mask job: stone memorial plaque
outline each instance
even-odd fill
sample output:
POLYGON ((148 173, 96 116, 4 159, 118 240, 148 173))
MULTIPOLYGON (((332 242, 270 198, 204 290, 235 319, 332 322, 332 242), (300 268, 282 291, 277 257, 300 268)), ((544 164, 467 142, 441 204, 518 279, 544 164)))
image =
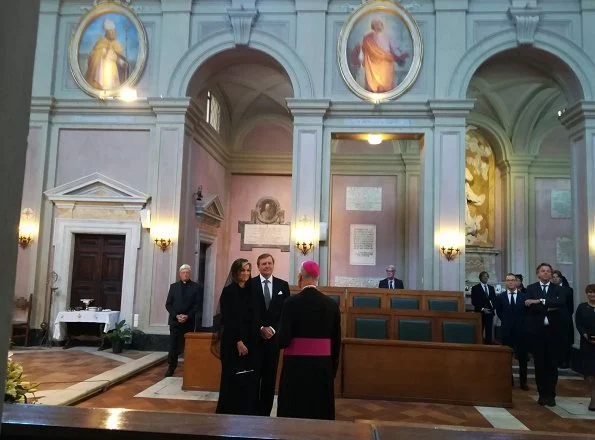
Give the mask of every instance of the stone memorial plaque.
POLYGON ((557 237, 556 242, 556 260, 558 264, 573 264, 573 258, 574 250, 573 239, 566 237, 557 237))
POLYGON ((350 265, 376 265, 376 225, 364 224, 352 224, 350 227, 350 265))
POLYGON ((551 218, 571 218, 571 195, 570 191, 566 190, 551 190, 551 218))
POLYGON ((346 187, 346 211, 382 211, 382 187, 346 187))

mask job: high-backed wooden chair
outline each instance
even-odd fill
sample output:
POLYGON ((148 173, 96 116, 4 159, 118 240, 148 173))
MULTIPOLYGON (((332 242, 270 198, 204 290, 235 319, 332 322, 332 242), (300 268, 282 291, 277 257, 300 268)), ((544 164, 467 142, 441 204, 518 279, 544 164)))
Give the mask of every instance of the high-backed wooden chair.
POLYGON ((32 306, 32 293, 28 299, 25 297, 21 297, 15 298, 14 305, 14 309, 12 325, 12 339, 19 338, 24 338, 24 345, 28 346, 28 339, 30 324, 29 325, 32 306))

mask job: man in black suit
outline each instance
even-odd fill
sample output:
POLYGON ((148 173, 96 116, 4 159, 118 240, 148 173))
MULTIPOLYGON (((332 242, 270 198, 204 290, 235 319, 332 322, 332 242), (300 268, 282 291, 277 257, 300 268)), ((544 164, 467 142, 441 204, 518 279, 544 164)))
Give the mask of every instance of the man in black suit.
MULTIPOLYGON (((519 363, 520 388, 526 391, 530 389, 527 384, 527 355, 525 331, 524 327, 525 323, 526 308, 524 303, 526 299, 525 295, 517 289, 517 283, 515 274, 509 273, 505 276, 506 291, 496 296, 495 305, 497 315, 501 321, 501 333, 502 343, 512 348, 519 363)), ((514 377, 511 382, 514 386, 514 377)))
POLYGON ((252 287, 261 299, 260 304, 261 328, 260 332, 261 338, 261 358, 259 402, 258 414, 262 416, 270 416, 274 399, 279 353, 278 338, 276 333, 279 328, 279 322, 284 301, 290 296, 288 281, 273 277, 274 259, 270 254, 266 253, 258 256, 257 265, 260 274, 252 279, 252 287))
POLYGON ((402 280, 395 278, 396 269, 394 265, 389 265, 386 269, 387 278, 381 279, 378 286, 379 288, 398 289, 404 289, 404 285, 402 280))
POLYGON ((527 308, 527 313, 525 324, 528 337, 529 348, 533 355, 535 368, 535 376, 539 395, 538 404, 552 407, 556 405, 555 400, 558 375, 557 367, 560 353, 561 344, 565 335, 567 314, 565 293, 560 287, 550 282, 553 270, 550 264, 542 263, 537 268, 536 273, 539 281, 528 286, 525 304, 527 308))
POLYGON ((494 287, 487 284, 489 279, 489 275, 486 271, 482 271, 479 275, 480 283, 472 287, 471 292, 471 301, 475 312, 480 312, 482 317, 482 327, 485 334, 485 344, 490 345, 493 343, 493 328, 494 306, 496 297, 494 287))
POLYGON ((168 323, 170 327, 170 332, 168 354, 168 368, 164 377, 171 377, 177 367, 179 354, 183 352, 185 340, 184 336, 187 332, 195 330, 195 325, 201 323, 203 299, 202 294, 197 283, 190 280, 191 272, 191 267, 184 263, 179 270, 179 276, 180 280, 170 285, 166 303, 166 308, 169 313, 168 323))

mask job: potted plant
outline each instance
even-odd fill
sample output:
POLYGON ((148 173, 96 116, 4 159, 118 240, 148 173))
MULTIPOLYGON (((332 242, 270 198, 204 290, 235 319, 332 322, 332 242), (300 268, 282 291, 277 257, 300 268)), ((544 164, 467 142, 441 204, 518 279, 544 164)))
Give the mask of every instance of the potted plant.
POLYGON ((9 352, 8 356, 4 398, 4 402, 11 403, 27 403, 27 394, 29 393, 34 394, 39 384, 30 382, 24 380, 25 378, 22 365, 12 360, 12 353, 9 352))
POLYGON ((132 331, 126 323, 124 319, 116 324, 115 329, 106 334, 105 338, 111 341, 112 349, 113 353, 121 353, 123 348, 123 344, 128 341, 132 339, 132 331))

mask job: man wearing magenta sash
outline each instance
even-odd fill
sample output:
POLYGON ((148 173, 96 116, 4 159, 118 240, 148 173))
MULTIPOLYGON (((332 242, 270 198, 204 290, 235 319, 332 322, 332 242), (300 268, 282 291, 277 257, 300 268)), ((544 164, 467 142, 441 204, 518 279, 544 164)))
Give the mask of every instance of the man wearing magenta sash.
POLYGON ((301 266, 298 276, 298 284, 301 290, 299 294, 287 299, 283 307, 279 331, 279 347, 285 349, 279 389, 277 417, 285 417, 335 420, 334 381, 338 366, 341 340, 339 304, 316 289, 320 272, 319 265, 313 261, 306 261, 301 266))

